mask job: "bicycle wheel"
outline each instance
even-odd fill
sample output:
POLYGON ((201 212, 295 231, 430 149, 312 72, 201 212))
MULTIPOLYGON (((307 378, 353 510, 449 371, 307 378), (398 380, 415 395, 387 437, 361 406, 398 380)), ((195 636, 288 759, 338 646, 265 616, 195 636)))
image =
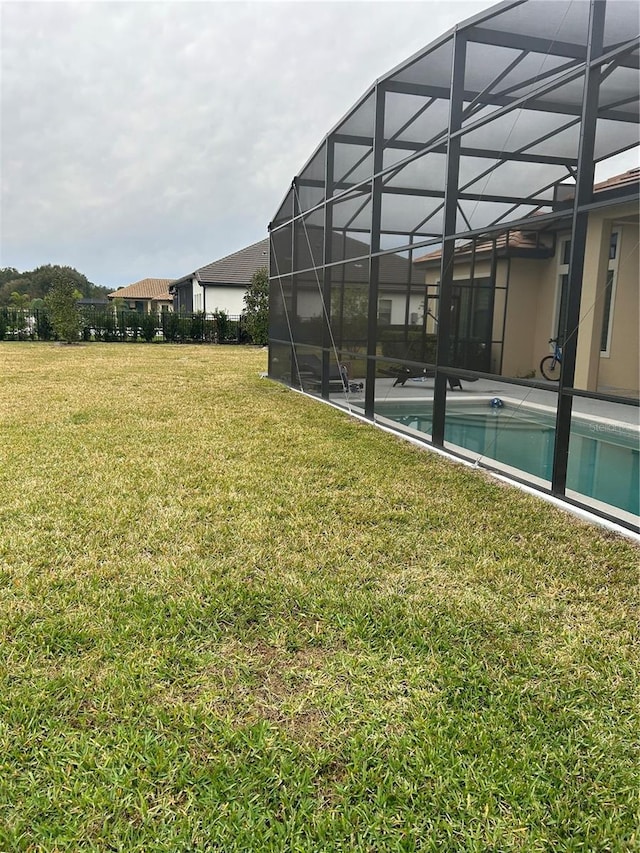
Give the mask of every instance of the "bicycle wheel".
POLYGON ((561 364, 559 360, 553 355, 549 355, 542 359, 540 366, 540 371, 543 377, 551 381, 559 381, 560 376, 561 364))

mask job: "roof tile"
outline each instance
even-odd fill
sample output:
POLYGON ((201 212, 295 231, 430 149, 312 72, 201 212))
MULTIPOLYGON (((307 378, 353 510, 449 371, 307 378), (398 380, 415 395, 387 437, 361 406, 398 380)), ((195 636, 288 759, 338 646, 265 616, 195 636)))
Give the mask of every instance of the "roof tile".
MULTIPOLYGON (((495 234, 496 249, 504 248, 533 249, 537 248, 537 243, 531 235, 519 230, 514 230, 495 234)), ((634 168, 624 173, 614 176, 593 186, 594 191, 598 192, 631 185, 640 181, 640 168, 634 168)), ((419 264, 433 262, 441 257, 442 250, 439 249, 415 259, 413 264, 419 264)), ((489 239, 476 244, 476 254, 493 250, 493 240, 489 239)), ((472 240, 455 248, 454 254, 458 255, 471 253, 472 240)))
POLYGON ((172 280, 170 279, 146 278, 127 286, 123 287, 109 294, 108 298, 140 299, 171 300, 172 298, 168 291, 168 287, 172 280))
POLYGON ((194 276, 201 282, 223 285, 234 285, 249 286, 252 277, 258 269, 269 264, 269 239, 267 238, 195 270, 194 276))

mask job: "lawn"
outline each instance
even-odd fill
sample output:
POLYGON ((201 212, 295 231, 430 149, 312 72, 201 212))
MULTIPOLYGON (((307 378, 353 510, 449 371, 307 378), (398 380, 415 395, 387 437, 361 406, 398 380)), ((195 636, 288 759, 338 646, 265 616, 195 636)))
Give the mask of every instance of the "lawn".
POLYGON ((579 521, 539 500, 413 446, 260 377, 267 354, 251 348, 127 344, 58 345, 3 343, 0 354, 0 851, 310 851, 629 851, 638 849, 638 550, 631 542, 579 521))

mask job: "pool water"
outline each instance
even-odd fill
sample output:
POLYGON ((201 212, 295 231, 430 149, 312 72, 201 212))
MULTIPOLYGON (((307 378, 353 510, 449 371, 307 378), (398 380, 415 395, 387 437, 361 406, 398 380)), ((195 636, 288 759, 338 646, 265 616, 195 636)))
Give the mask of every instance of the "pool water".
MULTIPOLYGON (((448 406, 445 422, 445 445, 450 444, 532 475, 550 483, 552 474, 555 427, 555 415, 541 410, 506 405, 494 410, 487 402, 468 405, 448 406)), ((638 516, 640 510, 640 450, 637 433, 633 427, 574 417, 570 441, 566 488, 638 516)), ((423 433, 431 434, 432 418, 431 402, 376 402, 376 414, 423 433)))

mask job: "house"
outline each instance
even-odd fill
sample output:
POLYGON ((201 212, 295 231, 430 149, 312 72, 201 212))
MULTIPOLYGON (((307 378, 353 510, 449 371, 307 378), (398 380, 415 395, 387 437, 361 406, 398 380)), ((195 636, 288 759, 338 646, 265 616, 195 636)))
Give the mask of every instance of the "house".
POLYGON ((173 299, 168 289, 172 279, 146 278, 127 286, 123 287, 107 295, 112 304, 115 299, 122 300, 127 307, 142 313, 161 312, 173 309, 173 299))
MULTIPOLYGON (((563 183, 556 188, 556 210, 566 209, 564 217, 538 224, 534 215, 528 224, 513 230, 500 229, 457 246, 454 251, 452 334, 456 366, 512 378, 541 378, 539 365, 551 338, 561 338, 565 316, 568 256, 570 242, 572 185, 563 183)), ((637 324, 640 314, 638 291, 638 196, 640 188, 640 168, 635 168, 593 185, 599 209, 590 214, 589 244, 592 248, 586 259, 582 299, 583 305, 576 376, 585 390, 637 397, 640 387, 637 324)), ((418 349, 411 344, 421 330, 428 340, 420 350, 433 356, 438 323, 441 253, 440 249, 423 255, 416 251, 412 263, 406 254, 386 253, 379 262, 377 289, 377 321, 381 354, 413 359, 418 349), (393 341, 394 331, 409 330, 404 349, 393 341)), ((334 344, 352 350, 366 348, 370 266, 367 243, 333 230, 329 250, 332 259, 351 261, 333 268, 331 287, 334 344)), ((317 271, 325 252, 323 229, 307 226, 288 250, 279 255, 280 264, 288 265, 292 252, 308 255, 308 271, 298 273, 292 286, 292 313, 288 320, 305 341, 321 326, 324 294, 317 271)))
MULTIPOLYGON (((566 216, 537 226, 536 217, 515 230, 502 230, 457 247, 454 252, 452 331, 459 366, 508 377, 540 377, 539 364, 550 339, 562 339, 566 315, 571 226, 571 185, 561 184, 563 201, 555 206, 567 208, 566 216)), ((576 359, 576 384, 585 390, 637 398, 640 389, 638 324, 640 317, 638 278, 638 195, 640 188, 640 168, 635 168, 593 185, 598 207, 589 214, 576 359)), ((441 250, 417 258, 413 264, 424 271, 426 290, 426 332, 437 333, 441 250)))
MULTIPOLYGON (((367 244, 353 237, 333 232, 330 247, 331 257, 336 259, 351 258, 351 262, 337 268, 331 282, 332 298, 338 320, 334 329, 334 338, 342 344, 358 347, 358 337, 366 339, 366 332, 361 321, 362 308, 368 297, 368 286, 370 270, 367 244)), ((377 305, 378 324, 383 328, 406 324, 414 327, 420 322, 421 308, 424 303, 423 275, 414 268, 406 256, 393 253, 386 256, 379 270, 379 281, 377 305)), ((303 330, 322 322, 323 298, 322 286, 313 269, 296 277, 293 322, 303 330)), ((314 262, 321 262, 323 255, 323 233, 321 229, 308 228, 301 236, 295 251, 299 254, 306 249, 314 262)))
MULTIPOLYGON (((452 333, 456 366, 516 378, 541 377, 539 365, 551 338, 561 338, 566 302, 567 269, 571 221, 569 209, 565 217, 538 227, 534 216, 526 227, 489 234, 456 247, 454 254, 452 333)), ((589 246, 595 247, 586 260, 582 300, 583 305, 576 374, 585 390, 631 396, 638 395, 640 355, 635 324, 640 316, 638 296, 638 231, 637 198, 640 181, 640 169, 636 168, 596 184, 593 192, 601 207, 590 216, 589 246), (598 272, 606 266, 606 276, 598 272)), ((378 274, 377 315, 382 354, 403 355, 402 347, 387 345, 384 329, 407 327, 417 334, 421 326, 434 343, 438 325, 441 249, 414 258, 413 266, 405 256, 395 253, 385 255, 378 274)), ((331 292, 337 318, 333 331, 336 344, 354 349, 366 345, 366 318, 361 317, 369 281, 368 247, 362 241, 332 233, 332 257, 363 258, 338 268, 331 292)), ((293 321, 301 330, 321 322, 323 295, 314 271, 296 276, 293 321)), ((303 238, 315 260, 323 257, 322 230, 309 228, 303 238)), ((416 351, 408 337, 404 356, 410 361, 416 351)), ((565 208, 570 202, 570 185, 561 184, 565 208)), ((429 353, 429 340, 422 350, 429 353)))
POLYGON ((190 273, 171 282, 169 289, 174 310, 182 313, 202 312, 210 314, 216 311, 223 311, 230 316, 239 316, 244 310, 244 296, 256 271, 262 267, 269 267, 269 239, 264 239, 247 247, 197 269, 190 273))

